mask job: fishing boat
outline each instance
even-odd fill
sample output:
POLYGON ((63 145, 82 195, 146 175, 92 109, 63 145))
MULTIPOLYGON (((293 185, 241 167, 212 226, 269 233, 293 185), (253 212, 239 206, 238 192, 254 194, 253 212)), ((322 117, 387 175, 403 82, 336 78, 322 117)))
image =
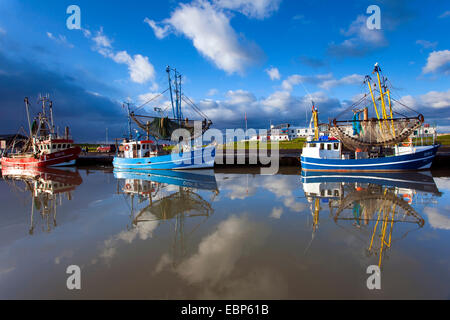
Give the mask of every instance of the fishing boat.
POLYGON ((337 120, 339 116, 330 122, 328 132, 320 134, 318 126, 318 109, 313 105, 311 122, 314 123, 314 136, 308 137, 302 152, 301 159, 302 170, 311 171, 359 171, 363 172, 368 171, 376 172, 387 171, 422 170, 430 168, 437 151, 440 146, 436 141, 436 131, 432 134, 423 134, 428 130, 422 130, 424 125, 424 116, 392 97, 387 78, 382 75, 381 69, 377 62, 372 73, 377 74, 377 82, 372 83, 371 76, 366 76, 364 81, 368 86, 369 92, 364 94, 361 98, 340 114, 353 110, 353 116, 351 120, 337 120), (374 116, 370 118, 368 105, 373 105, 374 111, 374 116), (404 114, 413 112, 413 116, 404 114), (359 118, 363 113, 363 119, 359 118))
POLYGON ((153 170, 157 169, 164 170, 176 170, 213 168, 215 158, 215 145, 193 145, 210 127, 213 122, 186 96, 181 92, 182 76, 174 69, 167 67, 169 87, 131 112, 129 103, 125 103, 128 113, 128 137, 124 139, 119 148, 118 154, 114 157, 113 164, 115 168, 124 169, 153 170), (155 107, 154 111, 160 113, 156 116, 135 114, 139 110, 166 92, 170 93, 170 105, 172 109, 172 118, 166 116, 162 108, 155 107), (182 100, 204 119, 202 120, 191 120, 183 116, 182 107, 182 100), (174 131, 184 128, 183 135, 176 143, 171 151, 165 150, 163 145, 168 143, 174 131), (133 138, 131 127, 131 119, 146 135, 144 136, 137 132, 133 138))
POLYGON ((74 146, 74 142, 69 135, 69 128, 66 126, 64 136, 59 136, 55 130, 53 115, 53 104, 47 95, 38 99, 42 105, 42 110, 34 119, 32 125, 30 121, 29 102, 28 98, 25 98, 25 102, 29 131, 29 135, 25 140, 14 139, 7 147, 3 153, 1 160, 2 168, 7 167, 21 167, 19 168, 34 167, 65 166, 74 165, 81 151, 80 147, 74 146))

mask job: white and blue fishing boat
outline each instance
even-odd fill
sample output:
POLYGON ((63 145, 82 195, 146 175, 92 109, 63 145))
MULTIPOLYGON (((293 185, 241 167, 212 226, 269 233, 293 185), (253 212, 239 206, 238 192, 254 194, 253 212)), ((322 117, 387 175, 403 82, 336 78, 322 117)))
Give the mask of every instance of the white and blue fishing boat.
POLYGON ((129 170, 179 170, 213 168, 215 158, 215 145, 211 144, 205 146, 202 142, 196 146, 194 144, 212 124, 211 120, 187 97, 181 91, 181 75, 174 69, 167 67, 166 71, 168 75, 169 87, 161 93, 138 107, 134 111, 130 111, 130 104, 126 103, 128 114, 128 135, 118 149, 118 154, 114 157, 113 164, 114 168, 129 170), (153 111, 158 112, 157 116, 136 114, 135 112, 165 93, 169 91, 173 117, 166 116, 162 108, 155 107, 153 111), (204 119, 200 120, 193 120, 183 116, 181 105, 183 101, 204 119), (184 134, 169 152, 166 148, 173 132, 178 129, 185 129, 184 134), (135 122, 138 127, 144 131, 146 136, 142 136, 136 131, 136 137, 132 137, 131 120, 135 122))
POLYGON ((334 119, 329 125, 329 131, 321 134, 318 128, 318 111, 313 104, 311 123, 314 123, 314 138, 309 136, 302 150, 301 161, 302 170, 309 171, 324 171, 345 172, 349 171, 372 172, 418 170, 429 169, 440 145, 436 143, 436 132, 424 129, 424 116, 418 113, 414 116, 407 116, 402 113, 406 111, 415 111, 391 97, 386 78, 382 76, 380 66, 376 64, 373 73, 377 74, 378 82, 372 85, 370 76, 366 76, 365 81, 369 89, 369 93, 364 94, 362 98, 347 109, 353 111, 353 119, 341 121, 334 119), (373 104, 375 117, 369 118, 368 104, 373 104), (362 112, 364 119, 359 119, 362 112), (378 91, 379 97, 374 97, 378 91), (401 115, 395 118, 394 115, 401 115))

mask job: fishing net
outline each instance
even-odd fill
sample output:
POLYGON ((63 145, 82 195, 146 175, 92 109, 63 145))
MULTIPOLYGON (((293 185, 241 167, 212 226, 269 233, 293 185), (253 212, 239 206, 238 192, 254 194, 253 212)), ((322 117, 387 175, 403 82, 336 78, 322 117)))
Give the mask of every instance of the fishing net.
POLYGON ((208 201, 204 200, 201 196, 191 191, 181 190, 181 191, 156 201, 141 211, 135 220, 135 223, 148 220, 146 217, 149 214, 158 220, 169 220, 174 218, 179 214, 192 211, 197 213, 194 215, 209 216, 213 211, 211 205, 208 201))
POLYGON ((404 222, 409 222, 416 223, 420 226, 424 226, 424 219, 405 201, 390 191, 384 190, 378 186, 369 185, 369 187, 353 191, 342 200, 335 214, 335 219, 354 219, 354 212, 349 213, 345 209, 354 207, 357 203, 361 209, 361 214, 360 218, 367 221, 375 220, 378 214, 385 212, 390 212, 395 205, 396 211, 395 219, 404 222))
POLYGON ((181 128, 185 129, 189 132, 191 140, 203 134, 207 130, 210 128, 211 122, 203 121, 201 126, 202 130, 197 135, 194 128, 195 121, 186 119, 178 121, 167 117, 159 117, 141 116, 131 113, 130 116, 140 128, 150 135, 154 136, 156 138, 166 140, 170 140, 173 132, 177 129, 181 128), (146 123, 141 119, 147 119, 146 123))
POLYGON ((414 130, 418 129, 423 124, 423 118, 419 117, 416 118, 392 119, 381 120, 375 119, 358 121, 361 125, 359 130, 354 130, 354 123, 349 122, 342 124, 338 124, 336 120, 330 128, 330 134, 341 141, 348 149, 353 150, 360 149, 366 152, 370 147, 383 146, 390 146, 395 145, 404 141, 413 134, 414 130))

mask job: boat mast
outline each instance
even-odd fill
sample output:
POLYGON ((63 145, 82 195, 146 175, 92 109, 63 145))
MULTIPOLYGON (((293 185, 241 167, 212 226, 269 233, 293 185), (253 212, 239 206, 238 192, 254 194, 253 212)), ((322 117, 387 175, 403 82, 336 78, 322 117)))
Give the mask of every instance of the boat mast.
POLYGON ((383 91, 383 88, 381 84, 380 74, 379 73, 381 69, 380 68, 378 64, 379 63, 376 63, 374 68, 374 72, 378 75, 377 76, 379 87, 380 93, 380 97, 382 108, 382 116, 385 121, 387 118, 387 116, 385 102, 383 91))
MULTIPOLYGON (((371 80, 370 76, 367 75, 365 78, 365 81, 368 85, 371 96, 373 103, 376 114, 378 120, 380 119, 376 103, 373 92, 370 80, 371 80)), ((382 130, 381 123, 382 122, 379 122, 380 130, 382 130)))
POLYGON ((25 101, 26 110, 28 123, 29 127, 30 137, 31 140, 32 138, 32 129, 30 120, 29 109, 29 102, 28 97, 25 97, 24 101, 25 101))
POLYGON ((178 75, 178 73, 175 68, 174 70, 175 84, 176 104, 176 118, 178 121, 179 126, 181 123, 181 75, 178 75))
POLYGON ((314 126, 314 137, 316 141, 319 139, 319 135, 318 120, 318 112, 317 107, 316 109, 313 100, 312 102, 312 115, 314 126))
POLYGON ((54 136, 55 134, 55 129, 53 117, 53 105, 52 101, 49 100, 49 108, 51 120, 51 132, 54 136))
POLYGON ((170 74, 170 66, 167 66, 166 71, 168 75, 169 89, 171 102, 172 110, 174 118, 176 118, 175 113, 174 105, 173 100, 172 86, 170 74))
POLYGON ((132 137, 131 124, 130 107, 130 103, 128 102, 124 102, 123 105, 124 107, 126 104, 127 109, 128 121, 128 136, 131 141, 132 137))
POLYGON ((182 97, 182 92, 181 88, 182 82, 182 76, 183 75, 179 74, 179 82, 178 86, 179 90, 179 105, 178 103, 179 111, 179 115, 180 123, 182 118, 182 116, 183 118, 181 109, 182 97))

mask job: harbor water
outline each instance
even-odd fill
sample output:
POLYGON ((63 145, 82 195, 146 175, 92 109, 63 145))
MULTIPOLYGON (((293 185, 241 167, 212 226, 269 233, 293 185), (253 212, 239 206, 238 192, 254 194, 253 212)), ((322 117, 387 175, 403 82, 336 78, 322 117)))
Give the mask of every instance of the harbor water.
POLYGON ((193 171, 186 174, 125 172, 116 172, 106 166, 78 169, 74 168, 37 172, 2 172, 3 177, 0 181, 0 299, 7 299, 277 299, 450 299, 450 172, 442 172, 384 175, 303 175, 296 167, 285 168, 275 175, 260 175, 258 168, 193 171), (69 266, 80 267, 80 289, 68 290, 69 266), (368 266, 377 266, 380 270, 380 288, 368 289, 368 266))

